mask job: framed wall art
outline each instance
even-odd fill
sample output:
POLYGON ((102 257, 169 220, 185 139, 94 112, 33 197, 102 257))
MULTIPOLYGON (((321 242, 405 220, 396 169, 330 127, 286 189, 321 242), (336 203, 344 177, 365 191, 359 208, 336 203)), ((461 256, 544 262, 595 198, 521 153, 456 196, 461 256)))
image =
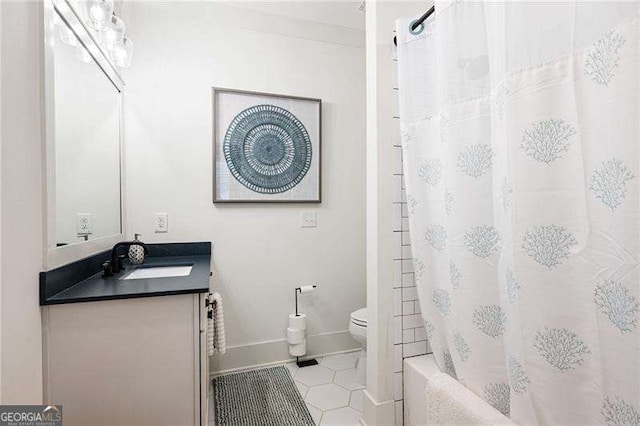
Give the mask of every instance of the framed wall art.
POLYGON ((321 203, 321 100, 308 98, 217 88, 213 88, 213 176, 213 202, 296 202, 321 203))

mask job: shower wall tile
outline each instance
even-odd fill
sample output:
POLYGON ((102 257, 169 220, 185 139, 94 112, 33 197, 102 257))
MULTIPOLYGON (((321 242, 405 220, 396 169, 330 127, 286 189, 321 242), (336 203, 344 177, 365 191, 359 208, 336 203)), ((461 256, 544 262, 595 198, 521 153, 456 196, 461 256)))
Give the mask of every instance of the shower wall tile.
POLYGON ((415 312, 415 302, 413 301, 404 301, 406 302, 402 302, 401 311, 402 314, 405 315, 414 314, 415 312))
POLYGON ((399 240, 393 238, 394 279, 393 283, 394 291, 394 307, 397 307, 399 297, 400 306, 400 313, 394 308, 394 326, 393 330, 394 354, 394 360, 393 364, 394 376, 395 426, 402 426, 404 418, 403 402, 402 398, 404 345, 403 340, 405 336, 402 323, 404 302, 408 301, 404 286, 404 272, 406 268, 407 259, 398 258, 394 255, 399 249, 402 254, 402 246, 407 244, 408 238, 403 231, 408 230, 403 215, 403 211, 406 207, 406 195, 401 194, 404 189, 402 157, 398 106, 398 77, 397 62, 394 49, 394 56, 392 64, 392 94, 393 102, 392 109, 393 121, 395 128, 392 132, 393 160, 392 174, 391 178, 393 186, 392 197, 392 231, 399 236, 399 240), (398 278, 396 271, 400 274, 398 278))
POLYGON ((427 353, 427 341, 419 341, 421 342, 416 342, 405 344, 403 346, 403 357, 406 358, 416 356, 423 355, 427 353))
POLYGON ((425 327, 423 326, 414 329, 415 335, 415 340, 418 341, 425 341, 427 340, 427 336, 425 327))
POLYGON ((411 273, 402 273, 401 276, 401 281, 402 287, 415 287, 414 275, 411 271, 411 273))
POLYGON ((407 315, 403 313, 403 330, 406 329, 414 329, 423 326, 423 320, 421 315, 420 314, 414 315, 407 315))
POLYGON ((409 329, 407 330, 403 330, 403 338, 402 340, 403 344, 407 343, 411 343, 415 341, 415 338, 414 329, 409 329))
MULTIPOLYGON (((411 247, 410 245, 404 246, 401 245, 401 253, 402 259, 412 259, 412 254, 411 247)), ((401 237, 400 239, 400 244, 401 242, 401 237)))
POLYGON ((410 245, 410 235, 408 231, 401 231, 401 241, 402 245, 410 245))
POLYGON ((418 300, 414 274, 408 215, 407 197, 404 176, 404 168, 400 134, 399 105, 397 78, 397 63, 394 59, 393 66, 394 80, 392 114, 395 127, 392 140, 392 160, 393 164, 391 177, 393 186, 392 196, 393 268, 393 290, 394 294, 393 319, 393 341, 394 396, 396 412, 396 426, 402 426, 403 420, 402 371, 404 358, 426 354, 428 349, 426 332, 418 300))
POLYGON ((408 274, 413 273, 413 263, 412 259, 407 259, 402 261, 402 269, 401 273, 404 274, 408 274))
POLYGON ((403 287, 402 290, 402 297, 403 301, 415 300, 419 300, 417 298, 417 290, 415 286, 411 287, 403 287))
MULTIPOLYGON (((408 210, 406 202, 402 202, 401 205, 402 208, 401 211, 403 219, 408 217, 408 210)), ((412 256, 408 255, 410 256, 408 256, 404 258, 409 258, 412 256)), ((401 192, 402 194, 402 191, 401 192)))
POLYGON ((408 217, 401 217, 401 229, 404 230, 409 230, 409 224, 408 217))

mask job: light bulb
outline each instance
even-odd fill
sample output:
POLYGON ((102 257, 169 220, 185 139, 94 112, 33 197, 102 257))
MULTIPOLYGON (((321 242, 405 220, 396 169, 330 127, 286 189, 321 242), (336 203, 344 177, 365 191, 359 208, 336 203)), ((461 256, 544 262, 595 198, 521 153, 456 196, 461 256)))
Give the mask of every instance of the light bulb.
POLYGON ((130 38, 125 36, 122 42, 117 44, 111 52, 111 59, 115 65, 121 68, 129 68, 131 64, 133 49, 133 43, 130 38))
POLYGON ((110 21, 105 28, 100 34, 101 43, 109 50, 113 50, 117 45, 123 42, 125 31, 125 25, 122 19, 117 16, 113 14, 110 21))
POLYGON ((88 0, 87 5, 87 11, 89 19, 88 25, 97 30, 101 30, 104 29, 114 11, 114 4, 113 0, 88 0))

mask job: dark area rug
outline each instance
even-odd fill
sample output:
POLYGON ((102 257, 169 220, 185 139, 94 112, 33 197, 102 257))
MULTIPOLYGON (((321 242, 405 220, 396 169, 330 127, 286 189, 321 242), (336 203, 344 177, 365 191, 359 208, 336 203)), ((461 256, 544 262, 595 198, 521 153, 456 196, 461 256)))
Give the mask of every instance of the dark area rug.
POLYGON ((311 426, 315 424, 287 368, 283 366, 268 368, 219 376, 213 379, 213 394, 216 426, 257 425, 284 426, 311 426))

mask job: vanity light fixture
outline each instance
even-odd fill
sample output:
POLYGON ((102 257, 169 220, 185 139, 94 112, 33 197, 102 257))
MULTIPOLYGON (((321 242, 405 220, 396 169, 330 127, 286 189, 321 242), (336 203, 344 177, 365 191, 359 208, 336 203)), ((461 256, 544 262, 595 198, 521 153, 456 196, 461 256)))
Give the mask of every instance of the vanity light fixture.
POLYGON ((117 45, 123 42, 124 37, 126 28, 123 20, 113 13, 109 22, 105 28, 100 34, 100 39, 101 43, 107 50, 111 51, 116 48, 117 45))
POLYGON ((117 44, 111 52, 111 59, 115 65, 121 68, 129 68, 131 64, 132 55, 133 51, 133 41, 128 37, 124 35, 123 41, 117 44))
POLYGON ((108 23, 109 19, 113 14, 114 8, 114 0, 88 0, 87 4, 88 24, 90 26, 94 29, 99 31, 105 29, 108 23))
MULTIPOLYGON (((133 49, 133 43, 130 38, 126 36, 126 27, 124 21, 114 13, 114 0, 86 0, 87 25, 93 29, 100 44, 115 66, 122 68, 129 68, 131 64, 133 49)), ((60 22, 59 29, 61 40, 67 44, 76 47, 75 57, 84 62, 91 62, 91 54, 86 48, 79 43, 74 33, 64 23, 60 22)))

